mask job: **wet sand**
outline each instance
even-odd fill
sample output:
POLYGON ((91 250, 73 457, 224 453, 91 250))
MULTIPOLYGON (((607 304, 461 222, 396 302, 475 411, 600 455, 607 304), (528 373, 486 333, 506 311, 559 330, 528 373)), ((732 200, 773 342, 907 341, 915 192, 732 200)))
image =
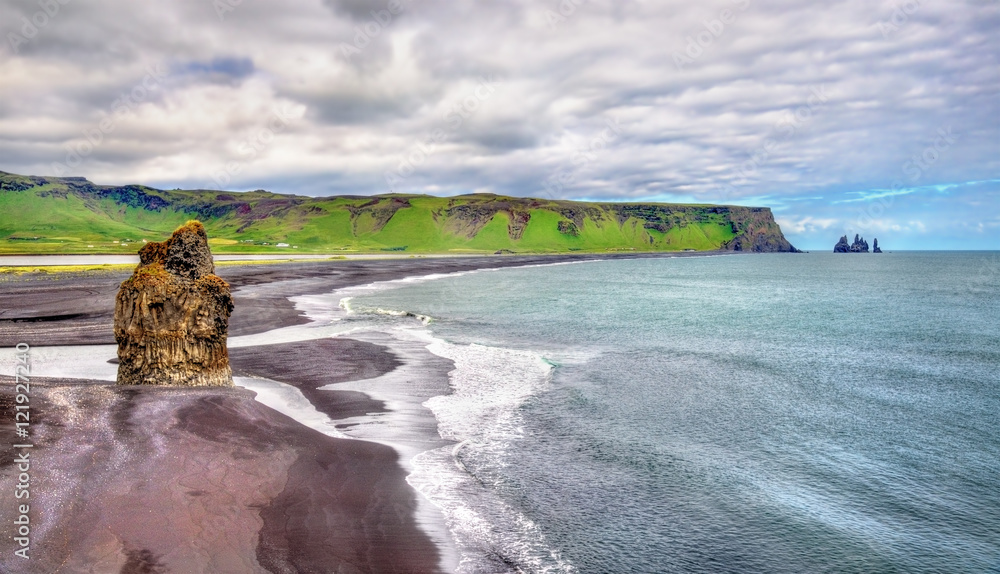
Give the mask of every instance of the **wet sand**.
POLYGON ((344 338, 337 338, 255 347, 230 348, 230 358, 235 376, 262 377, 295 386, 317 410, 336 420, 385 411, 383 403, 371 399, 363 393, 354 391, 318 390, 324 385, 378 377, 397 368, 401 363, 382 346, 344 338))
MULTIPOLYGON (((412 518, 417 502, 393 449, 371 442, 330 438, 256 402, 251 392, 240 389, 129 388, 83 381, 56 381, 33 384, 32 459, 31 471, 32 537, 30 561, 26 564, 6 547, 0 556, 0 572, 193 572, 437 572, 439 551, 412 518)), ((0 389, 10 403, 10 384, 3 384, 0 389)), ((11 524, 11 509, 3 508, 4 523, 11 524)), ((5 485, 11 478, 9 462, 3 469, 5 485)))

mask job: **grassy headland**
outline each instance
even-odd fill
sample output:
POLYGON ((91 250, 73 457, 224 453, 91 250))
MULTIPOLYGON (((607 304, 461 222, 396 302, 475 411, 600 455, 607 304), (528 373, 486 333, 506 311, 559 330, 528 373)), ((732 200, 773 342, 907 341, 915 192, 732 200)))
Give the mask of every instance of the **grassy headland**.
POLYGON ((204 190, 160 190, 139 185, 117 186, 96 185, 83 178, 23 176, 0 172, 0 254, 133 254, 147 241, 154 241, 195 217, 204 223, 214 253, 460 253, 479 254, 499 252, 534 253, 713 250, 756 251, 793 251, 768 208, 650 203, 597 203, 510 197, 482 194, 443 197, 404 195, 310 197, 278 194, 261 190, 250 192, 223 192, 204 190))

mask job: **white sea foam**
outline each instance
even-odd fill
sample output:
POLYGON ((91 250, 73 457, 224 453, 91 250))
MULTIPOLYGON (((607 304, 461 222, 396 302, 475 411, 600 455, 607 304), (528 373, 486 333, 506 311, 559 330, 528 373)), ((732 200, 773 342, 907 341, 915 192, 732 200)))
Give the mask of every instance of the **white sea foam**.
POLYGON ((477 269, 475 270, 461 271, 449 273, 441 273, 407 277, 398 279, 375 282, 366 284, 343 288, 335 291, 334 294, 342 299, 346 297, 350 298, 358 296, 368 295, 387 290, 406 286, 421 283, 442 279, 458 277, 474 273, 490 271, 494 271, 497 269, 477 269))
MULTIPOLYGON (((446 442, 438 435, 436 418, 422 403, 429 397, 448 392, 448 383, 445 374, 447 362, 426 351, 426 340, 414 335, 413 322, 406 321, 408 327, 386 329, 384 324, 377 330, 370 327, 363 327, 351 333, 352 339, 384 346, 402 363, 395 369, 376 378, 323 385, 319 390, 359 391, 384 404, 387 410, 338 420, 338 428, 353 438, 378 442, 394 448, 400 455, 400 462, 408 474, 414 471, 413 459, 420 453, 438 448, 446 442)), ((437 544, 441 553, 441 569, 452 573, 458 567, 460 556, 452 535, 440 510, 425 497, 417 496, 416 520, 421 527, 437 544)))
MULTIPOLYGON (((31 347, 30 351, 31 375, 37 377, 115 381, 117 377, 117 365, 108 361, 117 357, 117 345, 68 345, 67 346, 31 347)), ((14 354, 3 354, 0 360, 0 367, 7 373, 14 373, 14 354)))
MULTIPOLYGON (((529 518, 506 502, 492 489, 487 477, 477 475, 464 464, 503 465, 513 445, 523 434, 521 408, 526 401, 548 388, 553 366, 536 353, 481 345, 458 345, 434 337, 427 328, 411 327, 404 338, 420 337, 429 351, 454 362, 455 368, 449 373, 451 393, 433 397, 422 404, 435 415, 440 436, 459 444, 436 448, 407 456, 408 482, 442 513, 460 554, 457 573, 512 571, 551 572, 576 572, 575 568, 547 543, 544 535, 529 518)), ((335 305, 342 317, 372 315, 417 319, 426 325, 432 321, 430 317, 403 310, 357 306, 356 298, 408 285, 498 270, 481 269, 453 273, 411 277, 341 289, 329 295, 296 298, 298 308, 309 316, 328 320, 330 309, 335 305)), ((386 391, 386 382, 406 379, 404 369, 376 380, 355 382, 347 386, 396 405, 399 391, 386 391)), ((399 328, 373 325, 360 330, 403 337, 399 328)), ((582 262, 537 263, 521 267, 536 267, 575 264, 582 262)), ((375 439, 392 445, 392 438, 385 436, 375 439)), ((404 452, 406 445, 394 444, 404 452)), ((389 383, 388 388, 399 388, 395 383, 389 383)), ((374 418, 369 424, 381 423, 374 418)))
POLYGON ((335 438, 352 438, 337 429, 333 420, 313 406, 298 388, 284 383, 257 377, 234 377, 235 384, 239 386, 255 392, 257 401, 275 410, 292 418, 303 425, 335 438))
POLYGON ((441 340, 422 330, 431 352, 454 362, 455 368, 450 374, 452 393, 434 397, 424 403, 436 415, 440 435, 459 444, 419 453, 412 461, 413 473, 406 479, 417 490, 440 508, 462 554, 457 573, 468 573, 515 567, 533 572, 576 572, 575 568, 547 544, 545 537, 533 521, 503 500, 492 488, 489 477, 474 468, 503 466, 513 445, 523 434, 522 407, 527 400, 549 388, 552 367, 541 356, 531 352, 478 345, 458 345, 441 340))
POLYGON ((388 309, 377 307, 373 308, 367 307, 356 309, 351 305, 351 301, 355 298, 352 295, 341 299, 339 303, 339 307, 349 314, 358 313, 396 317, 408 317, 416 319, 425 325, 430 323, 433 319, 430 316, 407 311, 388 309))

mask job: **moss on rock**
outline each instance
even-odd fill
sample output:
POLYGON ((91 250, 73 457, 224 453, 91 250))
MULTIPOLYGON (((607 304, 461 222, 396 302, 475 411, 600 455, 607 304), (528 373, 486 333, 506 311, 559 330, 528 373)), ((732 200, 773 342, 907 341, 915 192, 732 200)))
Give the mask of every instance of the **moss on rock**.
POLYGON ((204 227, 198 221, 189 221, 164 242, 149 243, 139 251, 140 261, 132 276, 121 284, 116 300, 114 325, 119 357, 118 385, 138 385, 233 386, 226 344, 229 318, 234 307, 228 283, 214 274, 214 266, 204 227))

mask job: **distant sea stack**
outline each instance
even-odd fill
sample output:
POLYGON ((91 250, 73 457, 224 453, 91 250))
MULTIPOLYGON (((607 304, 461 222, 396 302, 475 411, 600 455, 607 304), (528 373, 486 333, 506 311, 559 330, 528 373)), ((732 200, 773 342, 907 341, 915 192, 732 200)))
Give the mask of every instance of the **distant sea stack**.
POLYGON ((147 243, 139 252, 140 262, 132 276, 121 284, 116 300, 114 327, 119 359, 117 384, 127 385, 233 386, 227 348, 228 321, 233 308, 229 285, 214 273, 214 265, 205 230, 199 221, 189 221, 175 231, 167 241, 147 243))
MULTIPOLYGON (((870 249, 869 245, 865 239, 856 234, 852 245, 848 243, 848 238, 845 234, 834 247, 834 253, 868 253, 870 249)), ((877 253, 881 253, 881 251, 878 247, 876 238, 875 243, 875 248, 877 253)))
POLYGON ((882 251, 879 246, 877 238, 875 238, 873 242, 873 248, 872 252, 875 253, 882 253, 882 251))

